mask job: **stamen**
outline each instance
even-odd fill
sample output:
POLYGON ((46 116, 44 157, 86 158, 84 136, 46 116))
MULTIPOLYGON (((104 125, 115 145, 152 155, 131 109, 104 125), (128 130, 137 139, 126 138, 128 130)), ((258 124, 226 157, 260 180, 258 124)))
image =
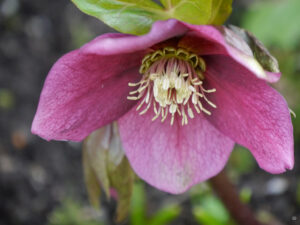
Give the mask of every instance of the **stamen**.
POLYGON ((202 111, 208 115, 211 115, 211 112, 204 108, 201 103, 202 102, 198 101, 198 105, 201 111, 202 111))
POLYGON ((183 106, 181 107, 182 117, 182 125, 185 125, 187 122, 185 111, 183 106))
POLYGON ((152 121, 156 120, 160 115, 161 113, 161 109, 163 108, 160 107, 156 114, 152 119, 152 121))
POLYGON ((128 83, 128 86, 132 87, 140 85, 140 83, 128 83))
POLYGON ((153 105, 155 114, 159 114, 158 113, 156 106, 156 102, 154 100, 153 105))
POLYGON ((127 96, 127 99, 130 100, 138 100, 140 98, 132 96, 127 96))
MULTIPOLYGON (((145 98, 146 99, 145 102, 148 103, 149 103, 150 94, 150 90, 148 90, 145 98)), ((148 87, 148 89, 149 89, 149 88, 148 87)))
POLYGON ((196 104, 194 104, 194 107, 197 113, 200 114, 201 112, 199 108, 198 108, 196 104))
POLYGON ((149 54, 144 57, 140 70, 143 75, 141 81, 134 83, 129 83, 129 87, 137 87, 136 90, 129 92, 128 100, 141 100, 136 109, 138 112, 145 104, 145 108, 138 114, 142 115, 148 112, 153 103, 153 111, 155 115, 152 119, 152 122, 161 116, 161 122, 164 122, 170 113, 170 124, 173 125, 176 117, 181 117, 181 125, 188 125, 188 118, 192 119, 195 118, 194 110, 198 115, 202 111, 208 115, 212 115, 210 111, 204 108, 201 101, 204 100, 207 104, 213 108, 217 106, 207 98, 205 94, 214 93, 217 89, 204 89, 202 85, 205 79, 204 74, 206 67, 205 61, 200 57, 181 48, 177 49, 171 47, 167 47, 149 54))
POLYGON ((136 109, 136 111, 140 110, 140 109, 143 105, 146 99, 145 97, 141 102, 136 109))
POLYGON ((145 86, 141 86, 137 91, 140 93, 145 89, 146 89, 148 85, 143 85, 145 86))
POLYGON ((192 110, 188 104, 188 114, 191 119, 195 118, 194 117, 193 111, 192 110))
POLYGON ((151 101, 143 111, 138 114, 142 115, 145 114, 149 109, 151 105, 151 101))
POLYGON ((173 125, 174 123, 174 119, 175 115, 173 113, 171 119, 170 124, 173 125))
POLYGON ((164 122, 168 115, 168 113, 167 108, 165 112, 165 113, 161 121, 162 122, 164 122))
POLYGON ((207 90, 203 88, 203 90, 202 88, 203 92, 209 93, 213 93, 216 92, 216 89, 213 89, 207 90))

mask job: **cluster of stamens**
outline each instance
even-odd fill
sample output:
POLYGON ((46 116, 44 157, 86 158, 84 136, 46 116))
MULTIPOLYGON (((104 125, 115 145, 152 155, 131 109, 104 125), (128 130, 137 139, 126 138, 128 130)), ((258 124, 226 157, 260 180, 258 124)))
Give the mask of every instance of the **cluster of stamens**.
POLYGON ((140 69, 140 73, 144 75, 138 83, 129 83, 129 86, 134 86, 138 87, 137 90, 130 92, 127 98, 130 100, 137 100, 142 99, 136 109, 137 111, 141 110, 139 114, 141 115, 146 113, 152 105, 155 115, 152 120, 153 121, 160 117, 162 122, 166 120, 169 114, 171 115, 170 123, 173 124, 176 113, 177 115, 182 117, 182 125, 188 124, 188 117, 192 119, 194 118, 194 112, 201 113, 201 111, 211 116, 211 112, 205 108, 201 102, 201 98, 208 103, 211 107, 216 108, 216 105, 207 99, 206 94, 215 92, 217 89, 210 89, 208 90, 203 88, 204 73, 206 69, 205 61, 200 57, 181 48, 177 49, 171 47, 167 47, 146 55, 143 60, 140 69))

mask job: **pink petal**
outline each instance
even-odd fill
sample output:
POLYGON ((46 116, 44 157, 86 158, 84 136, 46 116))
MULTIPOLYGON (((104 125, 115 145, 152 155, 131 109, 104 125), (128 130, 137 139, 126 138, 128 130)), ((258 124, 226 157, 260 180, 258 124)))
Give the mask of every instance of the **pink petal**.
POLYGON ((92 131, 117 119, 131 108, 134 103, 133 101, 129 101, 125 98, 131 90, 128 86, 128 82, 136 82, 140 77, 138 70, 138 65, 144 54, 143 52, 138 52, 134 54, 128 54, 109 56, 89 55, 81 53, 79 49, 65 55, 56 62, 49 73, 44 85, 41 95, 39 105, 32 126, 32 132, 48 140, 68 140, 79 141, 86 137, 92 131))
POLYGON ((252 153, 256 159, 260 167, 271 173, 280 173, 293 168, 294 161, 293 150, 293 131, 289 109, 287 104, 282 96, 263 81, 255 78, 251 72, 230 58, 225 56, 209 56, 205 58, 208 65, 205 83, 208 84, 208 88, 216 88, 216 93, 210 95, 210 99, 217 105, 217 109, 213 110, 212 115, 207 117, 209 121, 213 124, 222 132, 236 142, 248 148, 252 153))
POLYGON ((185 126, 181 126, 181 119, 175 120, 172 127, 168 121, 161 123, 158 119, 153 122, 151 120, 155 113, 149 111, 144 115, 139 115, 135 108, 133 108, 119 120, 119 129, 123 147, 130 162, 132 167, 139 176, 147 182, 159 189, 172 193, 181 193, 187 190, 191 186, 200 182, 206 180, 220 172, 223 168, 230 154, 234 144, 232 140, 223 135, 208 122, 202 115, 198 115, 185 126))
POLYGON ((110 34, 110 38, 98 38, 94 39, 91 43, 82 47, 82 51, 95 54, 104 55, 118 54, 125 53, 129 53, 146 49, 158 43, 177 36, 181 36, 187 32, 188 28, 183 24, 173 19, 163 21, 158 21, 152 25, 152 29, 148 34, 141 36, 135 36, 123 34, 110 34))
POLYGON ((263 67, 260 65, 254 57, 252 51, 246 42, 232 31, 224 27, 220 27, 205 25, 196 25, 184 24, 191 29, 179 42, 179 46, 189 49, 201 55, 205 55, 220 54, 229 56, 249 70, 256 76, 261 79, 265 80, 269 82, 276 82, 280 77, 280 75, 264 71, 263 67))

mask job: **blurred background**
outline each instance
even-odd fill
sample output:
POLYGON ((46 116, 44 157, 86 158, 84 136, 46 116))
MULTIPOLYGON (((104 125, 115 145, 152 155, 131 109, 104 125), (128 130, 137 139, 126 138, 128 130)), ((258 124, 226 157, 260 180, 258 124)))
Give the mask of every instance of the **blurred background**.
MULTIPOLYGON (((0 0, 0 225, 114 225, 113 217, 116 204, 103 198, 101 210, 96 210, 90 207, 84 185, 81 160, 81 143, 47 142, 31 134, 30 127, 38 102, 39 95, 45 78, 52 65, 62 54, 79 47, 84 43, 105 32, 115 32, 99 21, 82 13, 68 0, 0 0)), ((282 80, 274 86, 286 97, 290 107, 298 116, 300 113, 300 0, 270 0, 266 1, 235 0, 233 12, 228 22, 247 29, 254 33, 270 50, 278 58, 283 75, 282 80)), ((259 169, 251 154, 241 147, 237 146, 232 155, 226 169, 232 181, 237 185, 242 201, 250 205, 261 220, 269 221, 273 216, 284 224, 300 225, 300 183, 299 162, 300 120, 293 118, 295 132, 295 169, 281 175, 271 175, 259 169)), ((159 191, 138 180, 135 186, 130 211, 130 217, 122 224, 135 225, 164 225, 168 224, 181 225, 227 225, 234 224, 223 205, 214 194, 206 182, 198 185, 185 194, 174 196, 159 191)))

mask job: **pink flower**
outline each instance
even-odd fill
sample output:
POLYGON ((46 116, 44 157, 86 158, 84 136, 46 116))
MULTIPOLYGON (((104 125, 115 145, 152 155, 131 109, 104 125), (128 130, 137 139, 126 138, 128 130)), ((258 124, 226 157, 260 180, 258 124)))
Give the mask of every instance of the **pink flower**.
POLYGON ((108 34, 100 36, 82 47, 65 55, 55 63, 46 80, 32 127, 32 132, 46 139, 81 141, 94 130, 117 120, 124 150, 135 172, 143 179, 152 185, 162 190, 173 193, 180 193, 197 183, 208 179, 221 171, 229 157, 235 143, 242 145, 250 150, 261 168, 271 173, 280 173, 293 168, 293 131, 289 109, 283 97, 266 83, 278 81, 281 74, 265 71, 255 58, 246 42, 228 28, 222 27, 190 25, 174 20, 156 22, 149 33, 143 36, 134 36, 123 34, 108 34))

